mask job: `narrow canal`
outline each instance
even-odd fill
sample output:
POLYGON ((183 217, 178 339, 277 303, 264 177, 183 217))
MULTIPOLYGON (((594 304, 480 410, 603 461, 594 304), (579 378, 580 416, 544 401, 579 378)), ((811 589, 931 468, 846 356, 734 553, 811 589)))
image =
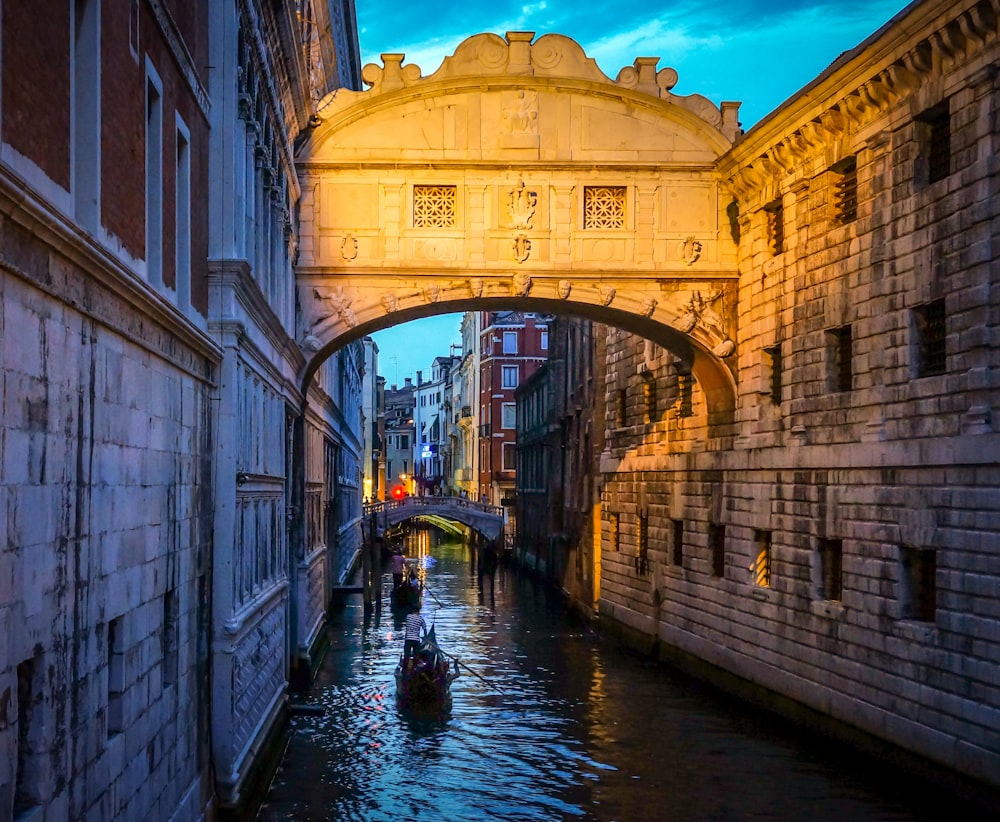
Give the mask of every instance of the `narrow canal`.
POLYGON ((453 686, 453 707, 440 719, 414 718, 396 709, 393 672, 402 647, 402 620, 386 609, 365 618, 360 596, 352 595, 329 627, 330 646, 307 700, 323 712, 293 717, 286 754, 258 816, 262 820, 357 820, 365 822, 508 820, 810 820, 933 820, 969 818, 953 797, 927 787, 922 781, 835 748, 772 717, 745 708, 684 677, 628 653, 567 616, 558 598, 509 567, 479 578, 464 546, 422 532, 410 536, 407 554, 419 562, 427 588, 421 612, 443 648, 468 666, 453 686))

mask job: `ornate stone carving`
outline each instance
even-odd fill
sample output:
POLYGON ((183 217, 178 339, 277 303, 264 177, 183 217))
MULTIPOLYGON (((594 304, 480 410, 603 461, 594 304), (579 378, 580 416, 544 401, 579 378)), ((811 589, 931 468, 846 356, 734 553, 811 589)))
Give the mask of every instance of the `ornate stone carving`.
POLYGON ((646 317, 651 317, 654 312, 658 302, 655 298, 647 297, 643 301, 640 307, 640 313, 646 317))
POLYGON ((567 299, 572 289, 572 284, 570 281, 563 279, 558 282, 557 289, 558 296, 562 299, 567 299))
POLYGON ((423 290, 423 295, 425 300, 430 303, 436 303, 440 297, 440 287, 433 285, 423 290))
POLYGON ((480 278, 473 278, 468 281, 469 292, 472 297, 477 298, 481 296, 484 288, 484 281, 480 278))
POLYGON ((678 251, 681 258, 687 265, 693 265, 700 257, 702 249, 702 243, 693 236, 689 236, 678 244, 678 251))
POLYGON ((678 322, 678 327, 686 333, 690 332, 699 324, 722 340, 712 351, 719 357, 729 356, 735 349, 735 343, 728 337, 723 319, 711 306, 723 297, 723 292, 720 288, 706 300, 699 291, 693 292, 678 322))
POLYGON ((508 197, 508 212, 511 222, 511 227, 515 229, 531 229, 531 221, 534 215, 537 202, 537 192, 526 188, 522 179, 515 189, 511 191, 508 197))
POLYGON ((311 333, 318 325, 331 317, 335 317, 353 329, 357 324, 356 314, 351 307, 352 302, 344 293, 342 288, 338 286, 337 288, 328 290, 324 293, 317 288, 313 288, 313 305, 312 320, 306 333, 311 333))
POLYGON ((387 314, 392 313, 397 310, 398 304, 398 299, 393 293, 386 293, 382 295, 381 300, 383 307, 387 314))
POLYGON ((511 285, 511 293, 515 296, 527 296, 532 286, 532 281, 529 275, 522 273, 513 274, 511 285))
POLYGON ((601 303, 605 306, 610 306, 616 295, 616 291, 613 287, 607 286, 599 286, 598 289, 599 296, 601 303))
POLYGON ((510 105, 503 110, 503 117, 506 133, 513 135, 533 135, 537 133, 537 94, 533 92, 529 93, 523 90, 519 90, 510 105))
POLYGON ((359 248, 358 239, 349 233, 344 236, 341 242, 340 250, 342 258, 347 261, 352 261, 357 257, 359 248))
POLYGON ((525 233, 520 233, 513 239, 513 251, 514 257, 518 262, 523 263, 529 258, 531 250, 531 242, 525 233))

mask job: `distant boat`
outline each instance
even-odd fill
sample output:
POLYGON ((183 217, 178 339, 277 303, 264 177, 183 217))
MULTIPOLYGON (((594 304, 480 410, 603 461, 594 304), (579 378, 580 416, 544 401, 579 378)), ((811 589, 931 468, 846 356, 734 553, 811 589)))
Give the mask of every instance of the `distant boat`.
POLYGON ((422 603, 423 586, 419 583, 415 585, 405 580, 401 585, 392 588, 390 598, 390 605, 393 610, 404 611, 419 610, 422 603))
POLYGON ((395 671, 397 690, 397 701, 400 707, 418 711, 438 711, 447 710, 451 704, 451 683, 460 675, 457 659, 450 665, 447 657, 437 643, 433 625, 425 636, 418 649, 410 659, 405 659, 401 656, 395 671))

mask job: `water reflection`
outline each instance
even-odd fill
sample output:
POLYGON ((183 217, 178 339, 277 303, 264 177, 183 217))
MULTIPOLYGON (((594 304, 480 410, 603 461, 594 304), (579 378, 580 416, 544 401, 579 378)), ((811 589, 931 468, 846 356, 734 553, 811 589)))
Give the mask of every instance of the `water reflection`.
POLYGON ((288 751, 259 817, 265 820, 518 820, 730 820, 734 819, 869 820, 941 819, 948 799, 907 784, 905 778, 832 755, 827 744, 794 734, 785 726, 706 693, 700 686, 603 643, 587 629, 566 619, 559 600, 505 567, 481 575, 463 545, 436 541, 422 530, 410 536, 406 551, 418 563, 427 591, 421 612, 445 650, 463 662, 462 674, 453 685, 453 706, 447 715, 429 718, 400 712, 395 701, 393 672, 402 644, 402 620, 383 611, 365 617, 359 600, 350 602, 328 627, 331 644, 309 698, 324 708, 324 715, 293 717, 288 751))

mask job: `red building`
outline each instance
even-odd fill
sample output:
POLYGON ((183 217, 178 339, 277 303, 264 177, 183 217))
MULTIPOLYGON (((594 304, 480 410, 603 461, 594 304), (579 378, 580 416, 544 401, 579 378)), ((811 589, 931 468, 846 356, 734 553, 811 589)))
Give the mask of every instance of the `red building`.
POLYGON ((515 393, 519 385, 526 380, 547 360, 549 316, 516 311, 481 312, 480 325, 479 473, 479 498, 507 508, 508 519, 513 518, 516 456, 516 406, 515 393))

